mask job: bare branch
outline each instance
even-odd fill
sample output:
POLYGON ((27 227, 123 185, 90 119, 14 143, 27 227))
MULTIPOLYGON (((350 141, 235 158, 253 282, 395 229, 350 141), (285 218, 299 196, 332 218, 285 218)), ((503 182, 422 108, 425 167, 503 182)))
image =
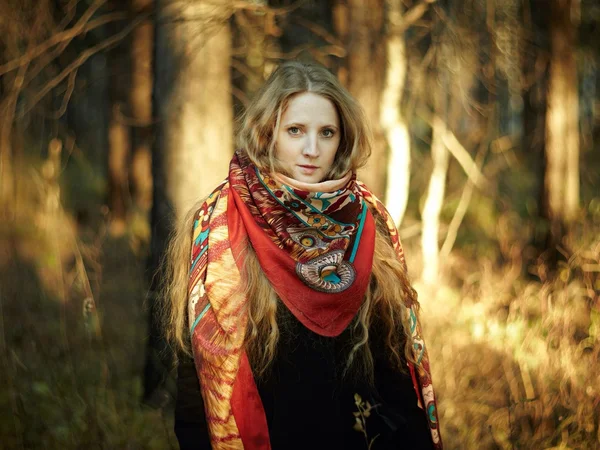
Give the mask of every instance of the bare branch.
POLYGON ((127 13, 113 13, 107 14, 97 19, 90 21, 91 17, 96 11, 106 0, 98 0, 92 4, 76 24, 67 30, 55 34, 45 41, 28 51, 20 57, 12 60, 0 66, 0 76, 28 63, 42 55, 57 44, 69 42, 76 37, 111 22, 119 20, 123 20, 128 17, 127 13))
POLYGON ((76 10, 76 6, 79 1, 80 0, 70 0, 70 1, 66 6, 66 11, 65 16, 60 23, 58 28, 63 31, 66 26, 67 26, 74 17, 75 15, 76 10))
POLYGON ((321 38, 333 46, 339 47, 343 48, 343 43, 335 36, 324 28, 316 24, 301 17, 297 16, 298 17, 294 17, 294 21, 298 23, 298 24, 312 32, 315 35, 321 38))
POLYGON ((230 89, 235 98, 237 98, 246 108, 249 103, 249 99, 247 95, 240 89, 233 86, 230 89))
POLYGON ((52 118, 57 119, 61 117, 66 113, 68 104, 72 95, 74 90, 77 73, 77 69, 74 69, 69 75, 67 83, 67 87, 64 95, 62 101, 60 108, 52 114, 52 118))
POLYGON ((472 158, 469 153, 459 141, 454 133, 447 128, 443 140, 448 149, 463 168, 469 179, 479 188, 484 188, 489 182, 481 172, 478 166, 472 158))
POLYGON ((83 52, 57 76, 51 80, 29 101, 27 105, 19 115, 19 119, 25 115, 46 95, 57 86, 75 70, 76 70, 88 60, 93 55, 118 43, 132 31, 136 27, 142 22, 148 18, 149 14, 144 14, 138 16, 128 25, 119 32, 96 45, 89 48, 83 52))
MULTIPOLYGON (((440 259, 444 260, 448 257, 456 240, 459 228, 466 213, 474 190, 474 184, 470 178, 462 192, 460 200, 452 219, 449 225, 445 240, 440 251, 440 259)), ((486 152, 489 146, 483 145, 477 156, 477 166, 480 168, 486 152)))
MULTIPOLYGON (((445 145, 461 166, 470 180, 480 189, 485 188, 489 183, 489 182, 479 169, 479 168, 468 152, 460 142, 454 133, 447 127, 445 127, 445 132, 443 136, 443 141, 445 145)), ((419 115, 432 127, 435 120, 442 120, 440 117, 430 112, 420 108, 419 115)))
POLYGON ((397 33, 402 33, 408 28, 419 20, 425 13, 428 9, 431 4, 436 2, 436 0, 423 0, 418 4, 414 6, 404 14, 403 13, 402 19, 398 26, 394 31, 397 33))
POLYGON ((241 61, 234 59, 232 59, 230 63, 232 67, 247 78, 250 79, 256 75, 252 72, 252 71, 246 64, 241 61))

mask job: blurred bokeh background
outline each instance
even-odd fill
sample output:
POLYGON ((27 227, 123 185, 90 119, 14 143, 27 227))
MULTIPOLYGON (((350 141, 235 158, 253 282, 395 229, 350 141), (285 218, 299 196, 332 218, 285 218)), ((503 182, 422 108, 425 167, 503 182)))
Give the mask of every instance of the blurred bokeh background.
POLYGON ((273 68, 287 59, 317 60, 331 69, 366 109, 376 142, 371 160, 360 176, 386 203, 398 223, 418 296, 439 400, 442 433, 447 449, 600 449, 600 4, 597 0, 4 0, 0 1, 0 449, 176 449, 172 426, 173 381, 169 356, 156 331, 157 271, 169 232, 184 212, 225 177, 234 146, 235 118, 273 68))

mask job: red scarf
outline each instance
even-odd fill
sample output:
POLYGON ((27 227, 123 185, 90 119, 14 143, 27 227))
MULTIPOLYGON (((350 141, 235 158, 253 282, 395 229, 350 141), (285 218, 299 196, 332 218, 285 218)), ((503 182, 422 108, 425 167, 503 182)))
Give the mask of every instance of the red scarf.
POLYGON ((260 173, 245 155, 237 154, 231 162, 229 179, 233 201, 229 204, 227 216, 234 255, 237 261, 242 261, 241 255, 234 249, 241 249, 248 237, 258 258, 261 267, 279 297, 301 323, 314 332, 324 336, 338 336, 356 315, 362 303, 370 278, 374 248, 375 227, 373 218, 365 204, 354 176, 349 175, 340 180, 312 185, 302 184, 281 176, 273 177, 260 173), (329 192, 322 192, 323 187, 329 188, 329 192))

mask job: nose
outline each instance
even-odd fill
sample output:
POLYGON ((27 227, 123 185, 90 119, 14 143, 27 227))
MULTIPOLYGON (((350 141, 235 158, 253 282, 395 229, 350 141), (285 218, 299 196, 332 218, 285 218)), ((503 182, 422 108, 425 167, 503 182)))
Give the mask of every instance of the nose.
POLYGON ((303 155, 312 158, 318 157, 319 153, 318 140, 316 135, 308 134, 305 145, 303 151, 303 155))

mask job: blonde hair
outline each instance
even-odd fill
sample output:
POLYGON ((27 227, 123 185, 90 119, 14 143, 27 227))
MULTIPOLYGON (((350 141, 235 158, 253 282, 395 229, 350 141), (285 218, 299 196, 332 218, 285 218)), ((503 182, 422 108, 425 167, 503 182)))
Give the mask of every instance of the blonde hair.
POLYGON ((191 356, 190 339, 187 321, 188 317, 187 307, 188 303, 188 288, 192 241, 193 224, 196 213, 202 205, 204 199, 197 203, 191 208, 183 219, 176 223, 168 244, 162 264, 164 269, 161 273, 160 302, 159 313, 166 340, 174 349, 174 361, 177 362, 179 351, 191 356))
POLYGON ((275 140, 282 115, 292 97, 300 93, 309 92, 323 96, 333 103, 339 115, 342 130, 340 144, 327 179, 338 179, 350 170, 355 171, 365 164, 371 152, 370 132, 362 108, 340 83, 335 76, 324 67, 315 63, 310 63, 293 61, 283 63, 275 70, 257 93, 243 115, 238 120, 237 146, 247 153, 250 159, 257 167, 279 172, 285 172, 275 157, 275 140))
MULTIPOLYGON (((258 168, 282 171, 275 160, 273 137, 276 133, 279 119, 291 96, 303 92, 314 92, 331 100, 337 108, 342 128, 342 138, 329 178, 339 178, 349 170, 355 171, 365 163, 371 151, 370 136, 362 109, 331 73, 321 66, 309 63, 287 62, 277 68, 256 96, 239 122, 238 143, 258 168)), ((373 358, 369 344, 369 326, 376 320, 381 327, 390 362, 400 371, 404 371, 404 361, 415 363, 410 333, 408 304, 418 306, 416 294, 408 279, 407 274, 392 245, 385 223, 378 216, 372 275, 364 301, 351 327, 354 342, 348 356, 347 367, 373 381, 373 358)), ((276 355, 279 333, 277 314, 279 300, 265 275, 251 246, 248 241, 242 280, 248 302, 248 325, 245 344, 252 367, 257 376, 263 375, 276 355)), ((193 218, 203 202, 199 202, 177 226, 168 247, 166 262, 166 281, 164 289, 162 314, 166 338, 178 350, 190 355, 190 340, 187 323, 187 292, 193 218)))

